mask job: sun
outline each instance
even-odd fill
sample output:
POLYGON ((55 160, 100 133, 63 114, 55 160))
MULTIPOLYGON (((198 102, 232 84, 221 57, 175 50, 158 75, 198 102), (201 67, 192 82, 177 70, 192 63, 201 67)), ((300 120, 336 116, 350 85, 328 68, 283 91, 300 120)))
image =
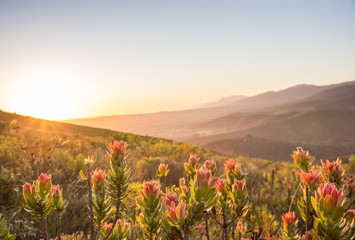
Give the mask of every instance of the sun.
POLYGON ((14 96, 15 96, 15 108, 17 113, 50 120, 58 120, 68 118, 72 118, 80 114, 80 107, 82 100, 78 83, 72 76, 64 74, 60 74, 48 71, 40 71, 42 72, 33 73, 21 79, 21 81, 16 84, 14 96))

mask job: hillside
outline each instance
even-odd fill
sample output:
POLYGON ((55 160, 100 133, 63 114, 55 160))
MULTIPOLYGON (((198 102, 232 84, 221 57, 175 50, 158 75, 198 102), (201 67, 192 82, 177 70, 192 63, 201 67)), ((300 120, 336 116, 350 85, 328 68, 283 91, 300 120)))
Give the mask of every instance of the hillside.
POLYGON ((273 154, 273 161, 288 158, 289 147, 302 144, 326 147, 330 149, 328 156, 336 156, 342 153, 346 155, 354 153, 355 146, 354 139, 355 81, 324 86, 300 85, 275 92, 268 92, 249 97, 243 98, 236 96, 237 101, 230 101, 233 97, 227 98, 218 102, 210 103, 203 106, 213 106, 215 107, 166 112, 119 116, 113 116, 68 120, 64 122, 116 130, 120 131, 165 138, 190 143, 195 143, 215 149, 224 153, 235 154, 241 153, 250 156, 267 158, 266 148, 275 148, 271 146, 280 146, 280 141, 287 144, 281 144, 284 154, 280 159, 273 154), (253 144, 260 147, 255 149, 247 143, 248 147, 239 152, 242 145, 239 141, 246 136, 250 136, 260 139, 253 144), (259 144, 261 138, 265 146, 259 144))

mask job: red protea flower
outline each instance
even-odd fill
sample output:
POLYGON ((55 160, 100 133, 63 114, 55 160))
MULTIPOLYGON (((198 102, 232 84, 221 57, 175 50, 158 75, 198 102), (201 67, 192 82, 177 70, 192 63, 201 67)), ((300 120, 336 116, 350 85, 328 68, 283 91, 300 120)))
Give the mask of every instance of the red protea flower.
POLYGON ((26 196, 30 196, 34 195, 35 191, 36 191, 35 184, 31 185, 30 183, 26 182, 23 186, 23 195, 26 196))
POLYGON ((235 160, 233 159, 228 159, 224 164, 227 177, 227 181, 230 186, 230 188, 235 179, 241 180, 241 179, 245 178, 245 174, 242 172, 241 165, 239 162, 235 162, 235 160))
POLYGON ((212 160, 206 160, 203 166, 204 169, 207 170, 211 170, 211 174, 212 172, 213 176, 216 170, 216 163, 212 160))
POLYGON ((325 183, 321 184, 317 191, 315 193, 315 199, 317 203, 321 200, 325 201, 325 206, 330 210, 335 208, 336 207, 343 206, 345 202, 345 197, 342 188, 338 190, 334 183, 330 183, 324 184, 325 183))
POLYGON ((313 189, 317 188, 322 181, 323 179, 321 174, 317 172, 315 168, 311 168, 313 169, 307 173, 300 171, 299 174, 301 180, 305 186, 307 185, 312 189, 313 189))
POLYGON ((109 146, 110 146, 108 154, 109 159, 110 157, 111 164, 115 165, 123 159, 125 159, 127 155, 127 145, 122 140, 120 141, 113 140, 115 141, 111 142, 110 142, 109 146), (115 161, 112 161, 113 160, 115 161))
POLYGON ((243 192, 245 191, 245 187, 246 183, 245 179, 241 179, 243 180, 238 181, 240 180, 235 180, 234 183, 233 187, 234 191, 238 191, 238 190, 243 192))
POLYGON ((158 168, 158 171, 157 176, 160 178, 166 177, 169 171, 168 168, 168 164, 160 164, 158 168))
POLYGON ((342 160, 339 158, 334 162, 330 162, 327 159, 325 164, 321 159, 322 167, 322 171, 323 177, 325 182, 332 182, 338 185, 341 185, 343 179, 344 171, 341 166, 341 164, 342 160))
POLYGON ((228 180, 219 178, 217 182, 216 187, 217 192, 221 194, 223 196, 227 196, 228 194, 227 186, 226 185, 226 181, 228 180))
POLYGON ((193 165, 193 166, 197 165, 200 158, 196 156, 198 155, 195 154, 190 154, 189 161, 188 159, 189 164, 193 165))
POLYGON ((311 168, 312 159, 310 155, 309 157, 309 153, 308 151, 304 151, 302 147, 296 147, 297 151, 294 151, 293 156, 294 161, 297 167, 307 173, 311 168))
POLYGON ((218 179, 213 177, 210 170, 203 170, 201 169, 197 171, 195 180, 197 187, 201 188, 201 190, 207 191, 208 189, 213 188, 218 179))
POLYGON ((297 221, 296 216, 294 212, 289 212, 287 213, 286 213, 282 215, 282 219, 284 226, 289 227, 287 226, 296 225, 298 221, 298 219, 297 221))
POLYGON ((40 185, 40 187, 45 187, 50 185, 51 183, 51 174, 47 175, 48 174, 43 174, 43 173, 39 176, 38 181, 40 185))
POLYGON ((156 185, 156 182, 154 181, 150 181, 145 183, 142 191, 141 192, 143 197, 145 198, 152 199, 157 198, 160 193, 160 187, 156 185))
POLYGON ((55 185, 52 186, 53 198, 60 198, 62 195, 62 190, 60 188, 59 183, 56 187, 55 185))
POLYGON ((178 198, 176 193, 171 194, 169 193, 165 194, 163 194, 163 203, 165 203, 165 206, 170 206, 172 201, 173 202, 175 202, 173 203, 178 204, 178 198))
POLYGON ((179 203, 176 208, 174 202, 171 202, 171 205, 167 207, 167 210, 165 214, 168 221, 170 225, 175 226, 181 228, 184 224, 185 220, 187 216, 187 210, 186 205, 182 204, 184 203, 179 203))
POLYGON ((94 187, 101 188, 102 188, 105 183, 106 179, 106 172, 104 170, 100 169, 98 170, 94 170, 92 173, 92 177, 91 179, 93 183, 94 187))

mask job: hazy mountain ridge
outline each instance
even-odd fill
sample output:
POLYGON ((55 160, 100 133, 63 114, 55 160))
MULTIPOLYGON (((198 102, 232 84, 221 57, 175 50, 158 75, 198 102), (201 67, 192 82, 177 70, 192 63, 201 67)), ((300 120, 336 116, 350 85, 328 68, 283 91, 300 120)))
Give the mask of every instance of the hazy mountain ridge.
POLYGON ((237 143, 244 146, 242 153, 249 156, 266 158, 263 151, 268 152, 260 143, 265 142, 265 146, 276 145, 283 141, 288 148, 287 154, 289 154, 289 147, 301 144, 327 147, 332 154, 328 156, 334 156, 343 151, 345 155, 355 153, 355 123, 355 81, 325 86, 305 85, 299 85, 276 92, 268 92, 245 98, 216 107, 144 114, 65 120, 67 122, 97 127, 102 127, 121 131, 170 139, 192 143, 198 142, 203 146, 208 146, 222 152, 238 154, 237 148, 231 143, 237 143), (247 136, 258 139, 256 142, 251 141, 241 144, 240 140, 247 136), (249 144, 260 145, 257 152, 252 146, 245 147, 249 144), (336 146, 328 147, 336 142, 336 146))

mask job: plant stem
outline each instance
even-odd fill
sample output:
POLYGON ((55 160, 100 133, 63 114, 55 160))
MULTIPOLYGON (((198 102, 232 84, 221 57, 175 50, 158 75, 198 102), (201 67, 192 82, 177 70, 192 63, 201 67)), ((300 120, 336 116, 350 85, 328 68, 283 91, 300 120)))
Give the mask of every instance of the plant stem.
POLYGON ((306 230, 307 232, 309 228, 309 224, 310 218, 309 220, 310 210, 309 194, 309 187, 310 186, 306 185, 306 230))
POLYGON ((43 233, 44 235, 44 240, 49 240, 48 230, 47 229, 47 222, 46 217, 43 217, 41 218, 42 222, 43 233))
POLYGON ((101 223, 101 222, 98 223, 97 234, 97 238, 95 239, 99 240, 100 235, 101 223))
POLYGON ((226 220, 225 207, 222 208, 223 226, 222 224, 223 232, 223 238, 221 239, 226 240, 227 240, 228 236, 227 231, 228 226, 226 222, 226 220))
POLYGON ((87 164, 87 170, 88 180, 87 178, 88 190, 89 206, 90 222, 89 220, 90 232, 90 240, 94 240, 94 227, 93 210, 93 205, 92 194, 91 177, 91 171, 90 164, 87 164))
POLYGON ((209 217, 208 212, 205 211, 205 228, 206 236, 207 240, 211 239, 209 237, 208 219, 208 215, 209 217))
POLYGON ((61 213, 60 215, 57 211, 57 235, 59 240, 61 240, 61 213))
POLYGON ((184 229, 184 240, 188 240, 189 238, 189 230, 188 225, 186 222, 184 225, 183 231, 184 229))

